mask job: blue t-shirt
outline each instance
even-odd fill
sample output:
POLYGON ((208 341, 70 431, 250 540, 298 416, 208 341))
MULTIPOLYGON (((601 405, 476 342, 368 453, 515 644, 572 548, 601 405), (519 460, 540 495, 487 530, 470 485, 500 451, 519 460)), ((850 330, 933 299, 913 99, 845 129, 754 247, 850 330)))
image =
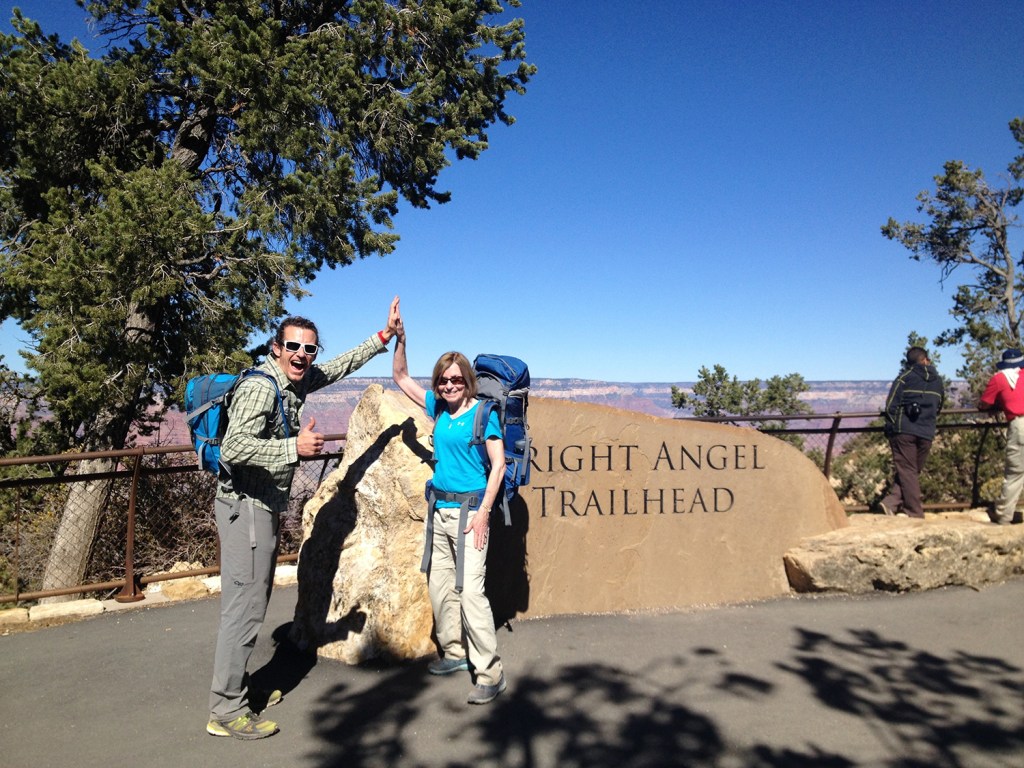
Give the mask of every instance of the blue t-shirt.
MULTIPOLYGON (((477 447, 471 445, 473 426, 476 410, 480 406, 478 402, 466 412, 453 420, 446 406, 442 404, 436 419, 433 435, 436 462, 433 479, 434 488, 451 493, 466 493, 486 488, 487 471, 477 447)), ((491 411, 485 431, 485 438, 502 438, 497 412, 491 411)), ((434 418, 437 407, 437 397, 433 391, 427 391, 425 397, 425 411, 429 417, 434 418)), ((459 506, 456 502, 438 502, 438 506, 448 507, 459 506)))

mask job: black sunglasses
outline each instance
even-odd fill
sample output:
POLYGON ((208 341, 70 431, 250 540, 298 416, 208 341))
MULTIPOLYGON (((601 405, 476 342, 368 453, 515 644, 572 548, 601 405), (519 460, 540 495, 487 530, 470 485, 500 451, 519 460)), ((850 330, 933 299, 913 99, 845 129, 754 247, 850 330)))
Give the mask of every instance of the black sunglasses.
POLYGON ((285 350, 291 353, 299 352, 300 347, 308 356, 313 356, 317 355, 320 349, 319 344, 305 343, 301 343, 297 341, 292 341, 285 341, 283 345, 285 350))

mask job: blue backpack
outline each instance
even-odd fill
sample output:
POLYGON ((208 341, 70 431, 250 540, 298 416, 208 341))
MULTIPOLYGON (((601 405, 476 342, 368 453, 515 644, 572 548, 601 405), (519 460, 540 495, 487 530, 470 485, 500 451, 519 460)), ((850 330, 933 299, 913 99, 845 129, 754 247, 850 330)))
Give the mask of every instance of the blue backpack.
POLYGON ((511 525, 509 502, 518 492, 519 487, 529 485, 530 469, 530 439, 528 433, 527 413, 530 376, 527 364, 516 357, 481 353, 472 364, 478 380, 478 398, 480 402, 474 422, 472 445, 478 445, 485 467, 490 468, 484 437, 485 426, 491 412, 496 410, 503 436, 506 467, 501 505, 506 525, 511 525))
POLYGON ((186 413, 186 423, 190 431, 193 445, 197 453, 199 466, 215 475, 219 475, 221 468, 230 476, 230 467, 220 462, 220 444, 226 430, 228 419, 228 407, 235 389, 245 377, 255 375, 264 377, 273 384, 286 436, 289 436, 289 428, 280 391, 272 375, 251 367, 238 374, 218 373, 198 376, 189 380, 186 386, 184 402, 186 413))

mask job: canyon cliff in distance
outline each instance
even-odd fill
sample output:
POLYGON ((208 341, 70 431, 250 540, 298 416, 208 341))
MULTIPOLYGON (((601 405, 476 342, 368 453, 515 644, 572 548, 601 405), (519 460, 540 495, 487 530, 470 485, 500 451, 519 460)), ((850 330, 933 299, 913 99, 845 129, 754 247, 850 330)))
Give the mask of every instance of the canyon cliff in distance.
MULTIPOLYGON (((578 379, 532 378, 530 396, 588 402, 665 418, 685 417, 689 414, 673 407, 671 400, 672 385, 690 391, 694 382, 646 382, 636 383, 578 379)), ((806 382, 811 389, 801 396, 815 414, 854 413, 878 414, 883 407, 891 382, 879 380, 806 382)), ((378 384, 386 388, 396 387, 390 378, 364 377, 351 377, 308 396, 304 412, 304 425, 312 418, 316 419, 315 430, 328 435, 343 434, 347 428, 349 417, 368 385, 378 384)), ((164 445, 189 443, 190 439, 180 410, 171 410, 154 441, 164 445)), ((948 394, 946 407, 954 407, 948 394)), ((418 379, 424 385, 428 385, 428 379, 418 379)), ((862 419, 857 423, 866 423, 871 419, 862 419)))
MULTIPOLYGON (((532 378, 530 396, 588 402, 665 418, 683 417, 689 414, 672 407, 671 390, 673 385, 689 391, 694 382, 669 382, 629 383, 579 379, 532 378)), ((801 397, 815 413, 831 414, 837 412, 879 412, 883 406, 891 381, 829 381, 825 382, 807 382, 811 389, 801 397)), ((348 418, 367 386, 375 382, 389 389, 395 386, 390 378, 368 378, 352 377, 308 396, 304 418, 315 417, 317 430, 326 434, 343 433, 347 427, 348 418)), ((427 380, 421 380, 427 386, 427 380)))

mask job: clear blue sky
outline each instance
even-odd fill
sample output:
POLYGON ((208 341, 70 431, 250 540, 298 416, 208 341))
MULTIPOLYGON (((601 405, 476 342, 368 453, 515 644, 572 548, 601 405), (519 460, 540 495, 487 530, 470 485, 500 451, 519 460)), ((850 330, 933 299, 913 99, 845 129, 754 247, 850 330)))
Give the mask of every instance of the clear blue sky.
MULTIPOLYGON (((958 274, 943 287, 934 264, 913 262, 905 249, 879 234, 887 217, 916 218, 916 197, 950 159, 962 160, 995 181, 1018 151, 1006 125, 1024 112, 1024 16, 1020 2, 996 0, 731 2, 526 0, 517 13, 526 20, 528 60, 540 69, 525 95, 508 101, 517 124, 490 129, 491 148, 477 161, 453 165, 440 178, 454 200, 425 212, 403 209, 395 221, 401 240, 396 253, 323 274, 310 286, 313 296, 288 307, 317 321, 328 354, 349 349, 383 324, 390 297, 401 294, 413 375, 428 375, 437 356, 447 349, 515 354, 529 362, 534 377, 574 377, 620 381, 692 382, 701 366, 719 364, 742 379, 798 372, 808 380, 893 378, 911 329, 931 338, 947 327, 958 274), (517 288, 502 302, 496 295, 505 283, 517 288)), ((6 20, 13 4, 55 31, 66 31, 80 13, 70 0, 29 0, 2 4, 6 20)), ((7 323, 0 349, 11 365, 22 333, 7 323)), ((941 349, 940 370, 952 377, 961 357, 941 349)), ((390 375, 389 356, 361 369, 367 375, 390 375)))

